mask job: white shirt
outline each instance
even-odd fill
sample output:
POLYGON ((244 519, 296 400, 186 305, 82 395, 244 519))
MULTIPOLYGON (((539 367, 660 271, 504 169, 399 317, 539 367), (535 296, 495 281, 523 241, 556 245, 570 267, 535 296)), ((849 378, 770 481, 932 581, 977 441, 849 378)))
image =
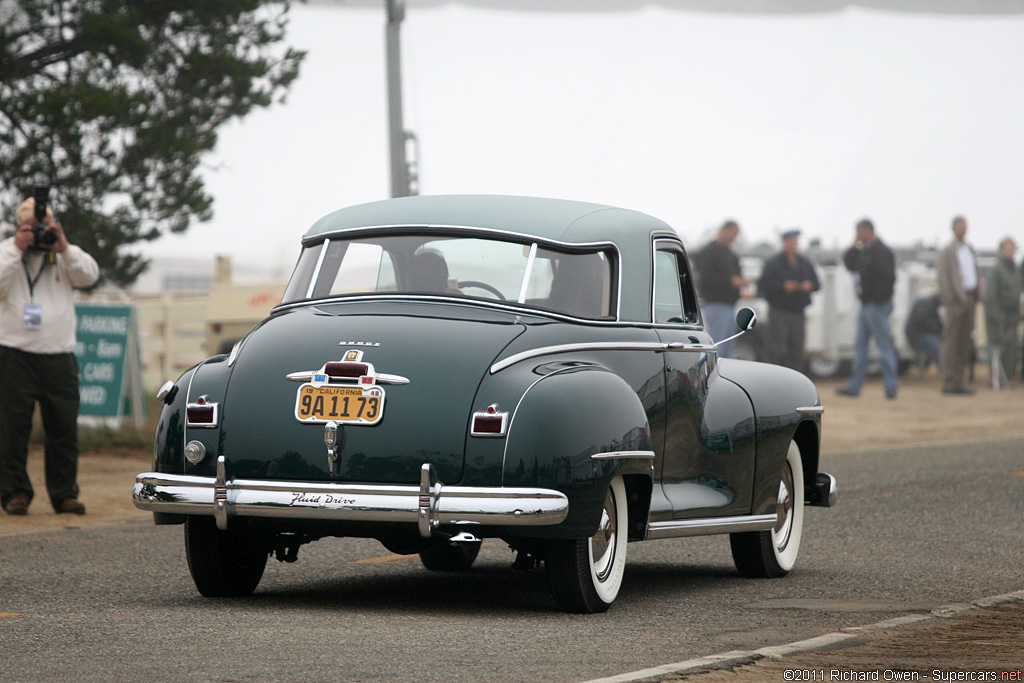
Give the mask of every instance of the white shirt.
POLYGON ((99 268, 95 260, 79 247, 70 244, 64 252, 57 254, 55 263, 43 263, 48 254, 36 252, 23 252, 16 247, 13 237, 0 243, 0 345, 32 353, 49 354, 74 352, 76 337, 76 319, 72 294, 73 288, 91 286, 99 278, 99 268), (27 304, 38 306, 42 315, 38 329, 29 329, 25 322, 27 304))
POLYGON ((974 253, 970 246, 965 243, 961 243, 957 249, 957 258, 962 281, 963 288, 965 292, 972 292, 978 290, 978 276, 974 253))

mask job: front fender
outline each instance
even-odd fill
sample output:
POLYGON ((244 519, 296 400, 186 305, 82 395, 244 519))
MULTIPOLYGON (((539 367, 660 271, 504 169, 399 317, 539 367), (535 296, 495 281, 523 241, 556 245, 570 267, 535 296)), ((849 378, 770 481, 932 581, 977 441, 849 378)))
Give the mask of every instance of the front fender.
POLYGON ((639 480, 636 485, 641 495, 646 488, 648 501, 654 456, 646 414, 636 394, 623 379, 599 366, 588 365, 580 367, 569 367, 542 377, 532 384, 517 405, 510 422, 502 467, 502 485, 514 487, 543 487, 562 491, 569 499, 568 518, 558 526, 529 531, 534 536, 585 538, 596 532, 610 481, 617 475, 639 480))
POLYGON ((804 472, 804 481, 809 485, 817 479, 820 450, 821 415, 819 395, 813 382, 799 372, 779 366, 762 363, 725 359, 719 363, 719 374, 741 386, 749 397, 754 408, 757 428, 757 453, 753 494, 752 514, 764 514, 774 511, 777 504, 779 475, 791 441, 796 440, 800 448, 804 472))

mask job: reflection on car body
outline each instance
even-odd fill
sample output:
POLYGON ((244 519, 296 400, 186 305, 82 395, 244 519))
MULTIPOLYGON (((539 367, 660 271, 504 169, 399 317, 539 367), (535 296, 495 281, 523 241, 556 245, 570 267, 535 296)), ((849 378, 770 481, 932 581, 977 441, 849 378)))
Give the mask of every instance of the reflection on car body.
MULTIPOLYGON (((702 325, 684 245, 669 225, 638 212, 570 201, 500 196, 406 197, 343 209, 320 219, 303 237, 300 256, 281 304, 230 351, 204 361, 163 387, 153 471, 139 474, 133 498, 161 524, 184 524, 188 566, 199 591, 206 596, 247 595, 256 590, 269 555, 293 562, 301 545, 327 536, 375 537, 395 553, 418 553, 428 570, 469 570, 484 538, 502 538, 520 555, 516 566, 545 565, 555 601, 564 611, 599 612, 613 604, 623 580, 628 542, 703 534, 729 534, 736 566, 746 576, 780 576, 793 568, 799 547, 805 506, 835 503, 835 479, 817 470, 822 410, 814 385, 800 374, 775 366, 717 358, 715 344, 702 325), (214 410, 188 412, 199 399, 214 410)), ((740 328, 753 327, 750 312, 741 310, 740 328)))

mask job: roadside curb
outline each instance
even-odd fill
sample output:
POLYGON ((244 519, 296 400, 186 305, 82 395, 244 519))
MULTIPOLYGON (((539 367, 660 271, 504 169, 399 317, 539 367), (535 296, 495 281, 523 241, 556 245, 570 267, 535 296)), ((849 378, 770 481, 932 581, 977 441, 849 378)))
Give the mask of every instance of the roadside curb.
POLYGON ((705 673, 715 670, 730 669, 752 663, 765 658, 777 659, 794 654, 817 651, 833 648, 848 640, 857 638, 863 632, 895 628, 934 619, 947 618, 971 610, 1017 602, 1024 602, 1024 590, 999 595, 986 597, 967 603, 958 603, 938 607, 927 612, 907 615, 863 626, 849 627, 839 631, 783 645, 771 646, 749 651, 736 650, 603 678, 590 680, 583 683, 638 683, 672 675, 705 673))

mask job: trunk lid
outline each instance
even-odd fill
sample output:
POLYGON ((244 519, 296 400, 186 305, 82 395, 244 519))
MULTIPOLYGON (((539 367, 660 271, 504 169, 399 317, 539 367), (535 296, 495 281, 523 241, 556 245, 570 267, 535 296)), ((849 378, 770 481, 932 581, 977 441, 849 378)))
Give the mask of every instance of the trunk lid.
POLYGON ((442 483, 457 483, 463 475, 465 443, 477 388, 495 357, 525 329, 513 314, 475 306, 429 303, 376 301, 301 307, 282 311, 268 318, 247 338, 233 366, 223 409, 220 451, 227 458, 231 477, 395 483, 417 483, 422 463, 434 464, 442 483), (336 465, 330 470, 324 424, 304 424, 296 418, 297 395, 303 383, 285 379, 291 373, 319 370, 326 362, 342 360, 348 351, 361 351, 362 361, 373 365, 375 372, 408 378, 408 384, 377 384, 384 394, 380 421, 372 425, 338 422, 336 465))

